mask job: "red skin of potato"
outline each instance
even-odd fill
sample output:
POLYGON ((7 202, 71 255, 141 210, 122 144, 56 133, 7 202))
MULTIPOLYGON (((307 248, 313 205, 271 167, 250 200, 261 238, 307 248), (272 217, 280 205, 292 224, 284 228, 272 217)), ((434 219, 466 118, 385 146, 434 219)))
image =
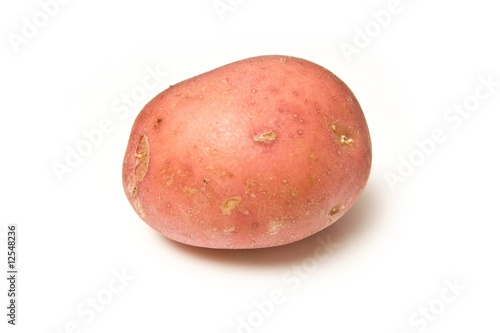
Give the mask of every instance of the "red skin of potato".
POLYGON ((139 216, 150 226, 170 239, 199 247, 232 249, 272 247, 297 241, 318 232, 338 220, 355 202, 366 185, 370 173, 372 152, 369 131, 360 105, 347 85, 327 69, 306 60, 287 56, 270 55, 250 58, 226 65, 171 86, 151 100, 138 115, 132 128, 123 164, 123 185, 127 198, 139 216))

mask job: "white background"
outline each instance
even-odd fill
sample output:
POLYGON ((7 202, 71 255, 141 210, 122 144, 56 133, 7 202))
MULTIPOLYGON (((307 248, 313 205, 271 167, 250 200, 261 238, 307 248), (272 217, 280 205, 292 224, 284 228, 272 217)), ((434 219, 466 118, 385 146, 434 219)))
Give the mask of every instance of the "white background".
POLYGON ((186 1, 71 1, 51 7, 52 17, 45 15, 39 1, 3 1, 0 7, 1 162, 0 278, 1 331, 16 332, 365 332, 499 332, 500 293, 498 192, 500 163, 498 158, 500 93, 500 21, 492 0, 458 1, 401 0, 397 12, 381 26, 372 15, 390 7, 390 1, 311 1, 221 0, 232 8, 220 16, 210 0, 186 1), (301 242, 277 248, 247 251, 220 251, 189 247, 167 240, 144 224, 128 204, 121 185, 121 164, 131 125, 144 103, 169 85, 238 59, 265 54, 287 54, 311 60, 331 70, 348 84, 362 105, 373 137, 373 167, 368 187, 352 210, 333 226, 301 242), (7 224, 18 224, 18 326, 7 325, 6 238, 7 224), (96 129, 104 118, 112 122, 112 128, 82 161, 59 179, 52 166, 64 162, 69 151, 86 139, 83 132, 96 129), (138 91, 149 70, 157 68, 168 73, 121 117, 113 110, 124 96, 138 91), (437 128, 447 136, 423 159, 415 140, 428 140, 437 128), (411 158, 421 163, 392 188, 385 177, 397 174, 402 162, 411 158), (467 102, 472 112, 455 122, 444 118, 450 108, 467 102), (319 239, 335 241, 337 248, 320 261, 313 255, 320 245, 319 239), (282 302, 267 308, 265 317, 254 303, 268 304, 272 292, 283 292, 282 302), (350 43, 358 52, 348 57, 341 49, 350 43), (488 89, 481 85, 481 78, 498 82, 488 89), (129 280, 120 284, 113 276, 125 273, 129 280), (89 302, 97 296, 98 310, 92 310, 89 302), (36 22, 40 27, 30 31, 26 22, 36 22), (368 41, 358 34, 369 28, 368 41), (476 89, 483 93, 482 101, 474 97, 476 89), (459 290, 449 290, 449 284, 459 284, 459 290), (418 312, 430 308, 428 318, 418 312))

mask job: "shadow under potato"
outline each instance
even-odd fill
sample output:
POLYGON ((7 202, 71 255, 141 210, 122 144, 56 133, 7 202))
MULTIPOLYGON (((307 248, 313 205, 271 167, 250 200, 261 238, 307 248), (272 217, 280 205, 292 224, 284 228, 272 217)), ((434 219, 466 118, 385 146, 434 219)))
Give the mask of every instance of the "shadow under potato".
POLYGON ((280 265, 294 264, 314 255, 315 250, 320 246, 318 239, 322 239, 325 242, 335 243, 339 245, 339 251, 346 243, 355 241, 355 236, 367 229, 369 225, 374 219, 374 213, 376 213, 377 202, 376 189, 368 185, 360 198, 346 214, 332 225, 319 232, 299 241, 292 243, 275 247, 255 249, 214 249, 197 247, 180 243, 169 239, 159 234, 162 239, 175 249, 211 261, 218 262, 222 262, 233 265, 247 265, 251 266, 280 265))

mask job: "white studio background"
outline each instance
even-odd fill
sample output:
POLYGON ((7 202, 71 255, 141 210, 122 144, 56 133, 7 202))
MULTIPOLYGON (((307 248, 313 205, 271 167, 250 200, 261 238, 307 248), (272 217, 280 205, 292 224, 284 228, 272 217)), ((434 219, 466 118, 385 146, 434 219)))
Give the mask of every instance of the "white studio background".
POLYGON ((0 55, 2 174, 0 233, 0 331, 53 333, 98 332, 353 332, 499 332, 500 292, 499 192, 500 54, 498 10, 492 1, 367 0, 349 1, 276 1, 254 0, 138 1, 21 0, 0 3, 1 36, 0 55), (230 62, 261 54, 281 54, 302 57, 326 67, 343 79, 359 99, 370 127, 374 156, 371 177, 365 192, 352 210, 333 226, 301 242, 277 248, 249 251, 215 251, 181 245, 163 238, 141 221, 127 202, 121 186, 121 164, 131 125, 144 103, 172 84, 230 62), (17 224, 17 326, 8 325, 7 225, 17 224), (53 169, 54 162, 64 163, 69 151, 86 140, 85 134, 98 128, 104 136, 61 177, 53 169), (314 254, 320 246, 328 258, 318 261, 314 254), (143 87, 144 79, 150 75, 154 84, 143 87))

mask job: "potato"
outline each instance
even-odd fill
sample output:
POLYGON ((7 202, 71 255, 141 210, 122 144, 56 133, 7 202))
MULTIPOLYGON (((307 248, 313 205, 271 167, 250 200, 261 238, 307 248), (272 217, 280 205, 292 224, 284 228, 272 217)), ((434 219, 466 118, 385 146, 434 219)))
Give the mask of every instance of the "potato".
POLYGON ((133 124, 123 164, 123 185, 127 198, 139 216, 150 226, 172 240, 200 247, 227 249, 258 248, 277 246, 297 241, 318 232, 338 220, 355 202, 367 183, 371 166, 371 144, 369 132, 361 107, 350 89, 336 76, 325 68, 306 60, 287 56, 270 55, 250 58, 228 64, 171 86, 152 99, 141 111, 133 124))

